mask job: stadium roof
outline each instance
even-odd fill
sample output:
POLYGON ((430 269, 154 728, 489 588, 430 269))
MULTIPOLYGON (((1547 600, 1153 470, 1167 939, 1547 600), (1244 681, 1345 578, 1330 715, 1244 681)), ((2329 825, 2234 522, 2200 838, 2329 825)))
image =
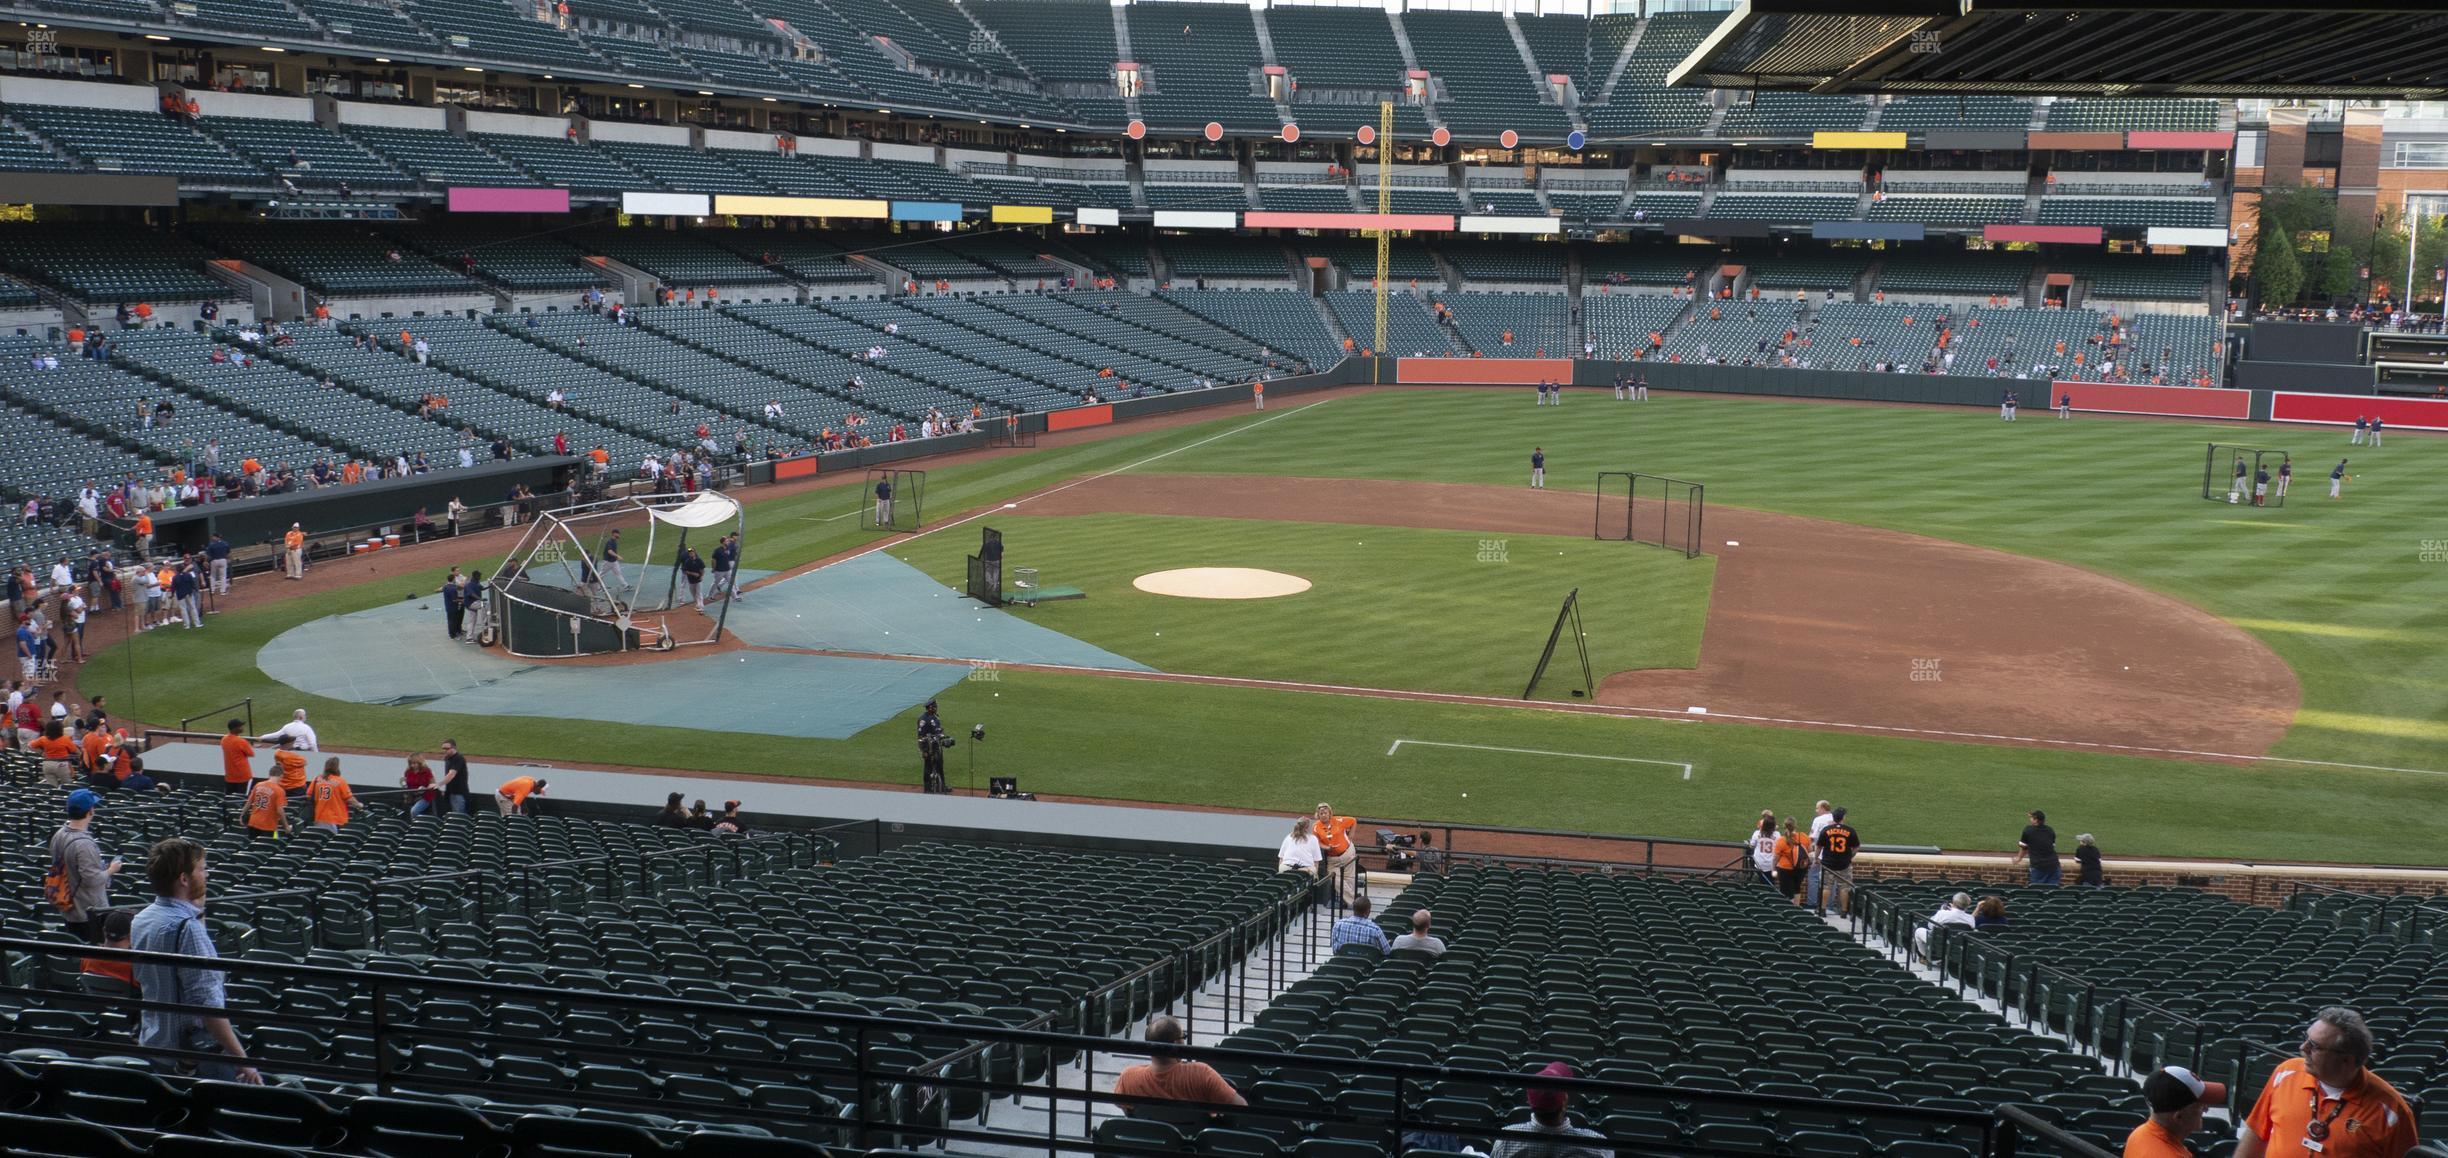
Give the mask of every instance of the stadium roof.
POLYGON ((2260 0, 2095 0, 1746 0, 1668 76, 1669 84, 1736 89, 1806 90, 1833 93, 1983 93, 2084 96, 2304 97, 2434 99, 2448 94, 2448 12, 2307 0, 2282 5, 2260 0))

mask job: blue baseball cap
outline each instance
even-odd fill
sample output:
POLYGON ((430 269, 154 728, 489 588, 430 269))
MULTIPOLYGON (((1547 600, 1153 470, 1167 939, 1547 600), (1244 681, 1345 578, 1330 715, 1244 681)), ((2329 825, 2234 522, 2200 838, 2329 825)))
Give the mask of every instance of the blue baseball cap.
POLYGON ((77 819, 90 815, 99 805, 101 798, 97 793, 89 789, 78 789, 67 796, 65 803, 65 815, 70 819, 77 819))

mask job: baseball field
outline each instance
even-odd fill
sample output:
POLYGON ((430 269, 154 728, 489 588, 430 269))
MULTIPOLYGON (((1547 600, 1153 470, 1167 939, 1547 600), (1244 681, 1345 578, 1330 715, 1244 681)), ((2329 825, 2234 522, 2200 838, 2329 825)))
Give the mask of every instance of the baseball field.
MULTIPOLYGON (((2429 804, 2448 782, 2448 532, 2431 512, 2448 488, 2448 442, 2393 434, 2386 449, 2348 448, 2344 431, 2026 413, 2011 425, 1989 411, 1680 396, 1624 404, 1587 394, 1541 409, 1521 390, 1432 389, 1280 399, 1275 409, 928 467, 924 534, 859 531, 856 482, 750 503, 746 567, 789 573, 877 549, 956 589, 981 519, 1004 533, 1009 560, 1087 598, 1003 612, 1154 669, 1122 673, 979 663, 940 695, 947 724, 989 726, 979 765, 1039 793, 1293 811, 1323 799, 1362 815, 1714 838, 1738 837, 1762 806, 1799 814, 1820 796, 1844 802, 1870 842, 2009 848, 2024 810, 2045 807, 2061 832, 2093 832, 2108 853, 2438 864, 2448 857, 2448 819, 2429 804), (1706 484, 1705 556, 1591 538, 1600 471, 1642 471, 1706 484), (2202 500, 2204 444, 2223 439, 2291 451, 2298 480, 2282 509, 2202 500), (1307 580, 1301 593, 1264 599, 1186 599, 1133 586, 1153 571, 1248 567, 1307 580), (1577 589, 1597 689, 1577 698, 1578 658, 1528 706, 1518 701, 1566 591, 1577 589), (2326 498, 2329 467, 2351 453, 2344 499, 2326 498), (1527 487, 1532 448, 1546 453, 1547 489, 1527 487)), ((108 694, 119 715, 163 724, 252 695, 262 711, 308 706, 328 746, 419 751, 453 735, 472 755, 913 784, 912 710, 840 741, 767 734, 728 725, 720 699, 705 700, 699 727, 438 712, 301 694, 255 667, 255 652, 293 626, 430 592, 450 562, 492 570, 510 543, 497 533, 464 544, 327 564, 323 582, 214 615, 205 631, 151 631, 83 668, 81 691, 108 694)), ((690 695, 684 681, 648 662, 622 667, 640 703, 690 695)))

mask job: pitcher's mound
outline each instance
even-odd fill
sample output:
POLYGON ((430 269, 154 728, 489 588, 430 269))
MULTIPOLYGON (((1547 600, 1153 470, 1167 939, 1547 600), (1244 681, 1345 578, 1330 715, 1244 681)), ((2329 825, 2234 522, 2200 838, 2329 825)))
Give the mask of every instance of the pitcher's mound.
POLYGON ((1308 580, 1293 575, 1252 568, 1203 567, 1161 571, 1140 576, 1132 582, 1137 589, 1155 594, 1193 598, 1218 599, 1256 599, 1288 596, 1308 590, 1312 586, 1308 580))

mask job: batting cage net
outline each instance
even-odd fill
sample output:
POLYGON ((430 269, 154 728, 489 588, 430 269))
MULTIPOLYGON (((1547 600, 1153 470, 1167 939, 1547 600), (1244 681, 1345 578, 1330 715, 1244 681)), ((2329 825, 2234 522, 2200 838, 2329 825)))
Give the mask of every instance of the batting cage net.
POLYGON ((882 468, 871 468, 866 471, 864 486, 858 501, 861 528, 913 532, 921 527, 923 520, 923 500, 926 478, 925 471, 882 468))
POLYGON ((1705 504, 1703 484, 1635 472, 1602 472, 1596 478, 1594 538, 1607 541, 1647 542, 1682 552, 1690 559, 1701 554, 1705 504))
MULTIPOLYGON (((1536 698, 1541 682, 1548 676, 1560 645, 1570 639, 1565 658, 1568 666, 1577 655, 1579 683, 1568 689, 1572 698, 1594 696, 1595 684, 1585 633, 1577 603, 1578 589, 1574 588, 1565 598, 1522 698, 1526 700, 1536 698)), ((1562 675, 1569 676, 1574 673, 1569 667, 1562 675)))
POLYGON ((990 447, 1032 447, 1036 445, 1036 434, 1026 428, 1021 415, 1013 414, 997 418, 987 418, 982 425, 988 434, 990 447))
POLYGON ((2204 500, 2241 505, 2279 507, 2284 505, 2290 477, 2285 469, 2291 458, 2284 450, 2210 443, 2206 454, 2201 493, 2204 500))

